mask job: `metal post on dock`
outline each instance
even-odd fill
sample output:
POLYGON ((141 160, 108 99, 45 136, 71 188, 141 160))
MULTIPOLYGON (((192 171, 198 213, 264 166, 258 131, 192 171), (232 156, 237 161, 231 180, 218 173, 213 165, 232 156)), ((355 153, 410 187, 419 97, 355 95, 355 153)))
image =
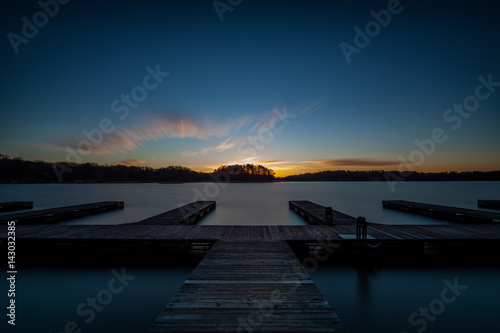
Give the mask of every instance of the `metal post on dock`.
POLYGON ((357 218, 356 231, 356 236, 357 240, 366 240, 367 238, 367 225, 366 218, 364 217, 359 217, 357 218))
POLYGON ((326 207, 325 210, 325 222, 328 226, 329 225, 333 224, 333 211, 332 207, 326 207))

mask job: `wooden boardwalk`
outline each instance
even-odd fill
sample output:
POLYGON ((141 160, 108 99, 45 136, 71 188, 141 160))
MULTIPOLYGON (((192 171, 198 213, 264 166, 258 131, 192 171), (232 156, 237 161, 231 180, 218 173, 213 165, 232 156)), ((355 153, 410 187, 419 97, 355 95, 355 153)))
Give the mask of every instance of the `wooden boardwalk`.
POLYGON ((477 210, 430 204, 409 201, 397 200, 392 200, 390 201, 383 201, 383 207, 402 211, 414 214, 422 215, 434 218, 447 220, 459 223, 469 224, 472 223, 500 223, 500 213, 477 210))
POLYGON ((183 286, 157 318, 150 331, 155 333, 162 332, 345 332, 342 324, 337 316, 311 279, 286 242, 237 242, 217 241, 185 282, 183 286))
POLYGON ((213 210, 216 206, 216 201, 197 201, 192 203, 191 203, 152 217, 133 224, 148 225, 162 225, 183 224, 185 225, 194 224, 200 219, 213 210))
POLYGON ((78 205, 48 209, 0 215, 0 223, 5 223, 9 221, 16 220, 18 224, 43 224, 56 223, 67 220, 83 217, 89 215, 110 211, 111 210, 120 209, 124 207, 124 202, 120 201, 106 201, 104 202, 100 202, 78 205))
MULTIPOLYGON (((175 241, 198 242, 214 242, 218 240, 251 242, 264 241, 295 241, 308 242, 328 240, 339 242, 357 242, 346 235, 355 235, 356 225, 342 225, 324 226, 320 225, 300 226, 275 225, 237 226, 207 225, 139 225, 132 223, 119 225, 16 225, 16 240, 27 243, 45 241, 66 243, 77 240, 80 245, 85 243, 108 242, 111 246, 115 243, 145 243, 175 241)), ((474 241, 487 240, 500 240, 500 224, 468 225, 391 225, 369 224, 367 233, 373 237, 369 241, 437 240, 441 241, 452 240, 474 241)), ((7 236, 6 230, 1 230, 0 235, 0 241, 6 240, 7 236)))
MULTIPOLYGON (((367 228, 368 240, 355 240, 356 223, 354 218, 335 211, 332 225, 310 225, 304 226, 270 225, 242 226, 203 225, 184 225, 179 221, 191 222, 215 208, 215 202, 196 202, 140 222, 116 225, 16 225, 16 248, 21 255, 37 255, 47 259, 56 252, 75 261, 76 255, 93 256, 116 255, 122 257, 158 254, 163 257, 172 250, 187 251, 199 246, 211 248, 175 296, 162 311, 151 328, 151 332, 317 332, 345 332, 342 324, 292 251, 290 245, 301 255, 319 247, 333 256, 339 254, 371 256, 397 255, 396 260, 408 259, 408 255, 440 252, 454 255, 461 260, 471 251, 482 258, 489 253, 500 253, 500 223, 444 225, 387 225, 370 223, 367 228)), ((292 201, 289 205, 308 218, 322 219, 325 207, 306 201, 292 201)), ((7 231, 0 229, 0 246, 7 242, 7 231)))
POLYGON ((477 203, 478 203, 478 207, 493 209, 497 209, 500 210, 500 200, 478 200, 477 203))
POLYGON ((31 209, 33 208, 33 201, 13 201, 11 202, 1 202, 0 205, 0 212, 5 212, 22 210, 31 209))
MULTIPOLYGON (((310 224, 317 225, 325 225, 330 224, 325 219, 325 215, 326 207, 309 201, 301 201, 296 200, 292 201, 289 201, 289 207, 310 224)), ((332 211, 333 220, 331 224, 337 225, 342 224, 356 224, 356 218, 353 217, 335 210, 332 211)))

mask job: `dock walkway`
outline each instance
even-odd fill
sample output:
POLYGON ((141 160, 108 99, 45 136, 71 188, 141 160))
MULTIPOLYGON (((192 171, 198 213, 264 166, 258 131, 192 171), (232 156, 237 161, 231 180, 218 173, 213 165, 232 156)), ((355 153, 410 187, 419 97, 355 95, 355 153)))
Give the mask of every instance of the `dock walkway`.
POLYGON ((477 200, 478 207, 486 208, 491 209, 495 209, 500 210, 500 200, 477 200))
POLYGON ((332 209, 332 223, 327 222, 325 218, 325 212, 327 207, 309 201, 301 200, 295 200, 293 201, 289 201, 289 207, 293 210, 300 216, 309 224, 318 225, 327 225, 331 224, 335 225, 346 224, 356 224, 356 218, 332 209))
POLYGON ((149 225, 175 225, 182 224, 187 225, 194 224, 200 219, 213 210, 216 206, 216 201, 197 201, 192 203, 179 207, 158 215, 149 218, 132 224, 149 225))
POLYGON ((5 212, 22 210, 31 209, 33 208, 33 201, 13 201, 9 202, 0 202, 0 212, 5 212))
POLYGON ((317 332, 345 332, 343 325, 286 242, 237 242, 217 241, 195 269, 178 292, 155 321, 150 332, 317 332))
POLYGON ((15 220, 17 224, 44 224, 57 223, 59 222, 73 219, 117 209, 121 209, 125 206, 123 201, 106 201, 102 202, 98 202, 86 204, 39 210, 1 215, 0 216, 0 224, 10 221, 15 220))
POLYGON ((401 200, 391 200, 389 201, 383 201, 383 207, 419 215, 422 215, 439 219, 447 220, 459 223, 469 224, 472 223, 496 223, 500 222, 500 213, 454 207, 401 200))

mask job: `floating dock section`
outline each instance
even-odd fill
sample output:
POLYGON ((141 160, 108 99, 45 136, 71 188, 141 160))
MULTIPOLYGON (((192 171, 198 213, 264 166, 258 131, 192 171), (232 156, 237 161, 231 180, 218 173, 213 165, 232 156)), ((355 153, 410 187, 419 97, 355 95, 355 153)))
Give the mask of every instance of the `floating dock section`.
MULTIPOLYGON (((345 328, 293 252, 313 258, 343 257, 354 263, 361 257, 383 257, 395 263, 411 263, 410 256, 415 254, 420 258, 440 253, 459 259, 461 263, 467 259, 476 262, 482 258, 495 262, 500 254, 500 223, 441 225, 389 225, 369 223, 367 227, 368 237, 363 239, 356 238, 357 224, 353 217, 333 211, 334 224, 321 226, 322 214, 326 208, 308 201, 289 201, 290 207, 317 225, 294 226, 289 225, 259 225, 255 226, 205 225, 186 225, 179 222, 198 218, 215 208, 215 202, 196 202, 140 222, 116 225, 16 225, 16 249, 20 256, 52 261, 55 253, 73 262, 81 258, 102 258, 115 254, 120 258, 128 258, 137 255, 141 258, 151 258, 151 254, 161 254, 160 261, 167 257, 164 250, 191 251, 194 244, 202 244, 208 252, 166 307, 161 311, 149 332, 344 332, 345 328)), ((0 246, 7 243, 7 228, 0 230, 0 246)), ((412 209, 415 203, 398 202, 403 209, 412 209)), ((435 205, 422 204, 432 212, 436 211, 435 205)), ((452 208, 455 214, 470 210, 452 208)), ((385 202, 384 206, 389 205, 395 202, 385 202)))
POLYGON ((423 203, 399 200, 383 201, 383 207, 424 216, 466 224, 477 223, 500 223, 500 213, 469 209, 423 203))
POLYGON ((217 241, 185 282, 182 287, 158 317, 151 329, 150 333, 169 332, 345 332, 344 327, 330 305, 325 299, 286 242, 235 242, 217 241))
POLYGON ((11 202, 1 202, 0 205, 0 212, 6 212, 22 210, 31 209, 33 208, 33 201, 13 201, 11 202))
POLYGON ((192 203, 191 203, 152 217, 133 224, 150 225, 177 225, 181 224, 186 225, 190 225, 194 224, 206 215, 216 208, 216 201, 197 201, 192 203))
POLYGON ((121 209, 125 206, 123 201, 107 201, 105 202, 100 202, 78 205, 70 206, 48 209, 17 213, 2 215, 0 215, 0 223, 5 223, 9 221, 15 220, 17 224, 44 224, 57 223, 59 222, 73 219, 117 209, 121 209))
POLYGON ((491 209, 495 209, 500 210, 500 200, 478 200, 477 202, 479 207, 491 209))
POLYGON ((315 225, 327 225, 334 224, 332 225, 347 224, 356 224, 356 218, 337 211, 332 209, 331 212, 331 219, 326 218, 326 213, 327 207, 308 201, 303 200, 299 201, 289 201, 289 207, 310 224, 315 225))

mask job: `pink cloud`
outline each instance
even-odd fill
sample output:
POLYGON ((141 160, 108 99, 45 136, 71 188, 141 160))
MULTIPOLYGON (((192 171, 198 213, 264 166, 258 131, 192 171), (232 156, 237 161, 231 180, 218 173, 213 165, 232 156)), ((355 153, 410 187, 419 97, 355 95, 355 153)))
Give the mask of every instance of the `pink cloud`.
MULTIPOLYGON (((122 153, 135 150, 144 146, 145 142, 158 140, 166 138, 193 138, 203 140, 208 140, 212 138, 223 138, 228 137, 235 133, 250 122, 252 118, 251 116, 245 116, 237 118, 231 118, 221 121, 206 118, 200 119, 189 117, 177 117, 173 118, 154 116, 141 120, 137 124, 127 127, 120 127, 108 134, 104 134, 101 142, 94 143, 92 146, 92 153, 99 155, 110 155, 116 153, 122 153)), ((228 139, 216 147, 214 151, 223 151, 235 145, 230 143, 228 139)), ((69 146, 74 149, 84 140, 88 140, 84 137, 75 138, 65 145, 69 146)), ((184 152, 183 156, 187 156, 192 153, 184 152)))

